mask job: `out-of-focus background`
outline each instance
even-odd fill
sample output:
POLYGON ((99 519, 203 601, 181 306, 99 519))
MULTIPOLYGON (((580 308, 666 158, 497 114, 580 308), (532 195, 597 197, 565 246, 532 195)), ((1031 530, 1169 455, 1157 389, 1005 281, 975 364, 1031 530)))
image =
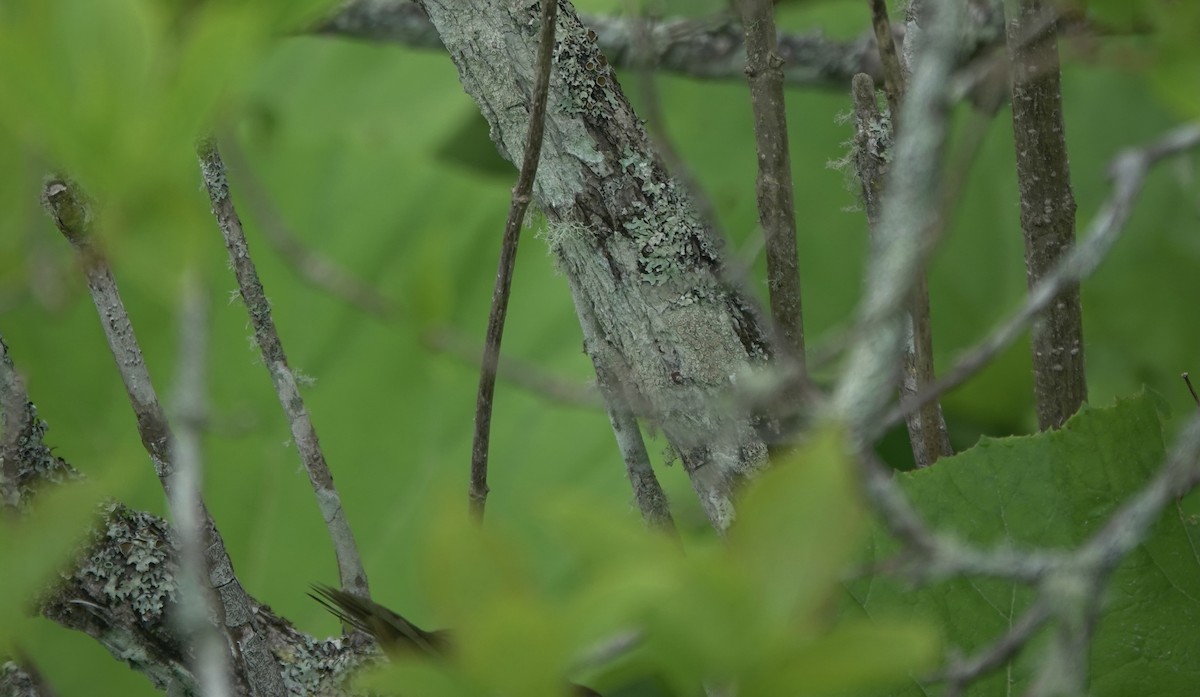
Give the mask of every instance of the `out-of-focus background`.
MULTIPOLYGON (((68 167, 98 199, 106 248, 161 395, 170 396, 175 361, 180 276, 188 265, 203 269, 212 294, 212 420, 206 455, 206 496, 246 588, 308 632, 334 634, 338 625, 304 594, 310 583, 337 580, 325 530, 250 332, 188 143, 215 124, 230 141, 231 182, 291 365, 311 380, 304 393, 361 548, 376 598, 436 626, 424 608, 414 551, 443 492, 465 490, 477 373, 472 357, 481 343, 514 168, 498 158, 449 58, 438 51, 307 35, 294 29, 329 3, 200 4, 177 19, 155 3, 132 0, 0 2, 0 325, 58 453, 84 472, 131 471, 123 498, 133 506, 163 514, 164 504, 75 260, 37 202, 42 179, 53 167, 68 167), (284 228, 301 244, 378 290, 391 303, 388 317, 366 312, 307 282, 262 233, 267 224, 284 228)), ((1164 165, 1151 175, 1124 238, 1082 291, 1090 401, 1100 406, 1149 384, 1179 412, 1192 407, 1178 373, 1200 367, 1200 322, 1193 302, 1200 259, 1200 195, 1191 158, 1164 165)), ((1025 288, 1009 112, 1003 108, 989 123, 965 105, 957 111, 957 144, 983 127, 983 138, 930 275, 935 348, 940 370, 1022 301, 1025 288)), ((788 100, 806 329, 813 347, 834 339, 852 316, 862 282, 866 231, 855 188, 831 163, 847 153, 849 98, 842 92, 790 90, 788 100)), ((490 517, 523 521, 521 507, 565 490, 636 517, 605 414, 504 379, 498 385, 491 451, 490 517)), ((1107 195, 1106 166, 1121 148, 1151 139, 1195 110, 1149 41, 1135 37, 1063 44, 1066 124, 1081 233, 1107 195)), ((756 233, 754 144, 747 90, 742 81, 702 81, 663 74, 656 78, 667 132, 713 203, 733 253, 753 245, 756 233)), ((539 238, 534 214, 521 245, 503 353, 522 360, 572 394, 593 380, 566 285, 539 238)), ((943 401, 953 442, 965 449, 982 434, 1026 433, 1035 427, 1027 340, 943 401)), ((153 694, 149 685, 87 638, 42 621, 22 644, 62 695, 153 694)), ((778 22, 788 30, 854 38, 870 27, 863 2, 784 2, 778 22)), ((684 527, 704 525, 682 470, 667 466, 661 474, 684 527)), ((670 0, 650 8, 659 15, 710 15, 726 6, 717 0, 670 0)), ((637 7, 619 0, 578 0, 580 12, 621 13, 637 7)), ((882 446, 892 463, 905 467, 908 441, 900 428, 882 446)), ((619 77, 637 106, 632 74, 619 77)), ((761 258, 752 285, 763 293, 761 258)))

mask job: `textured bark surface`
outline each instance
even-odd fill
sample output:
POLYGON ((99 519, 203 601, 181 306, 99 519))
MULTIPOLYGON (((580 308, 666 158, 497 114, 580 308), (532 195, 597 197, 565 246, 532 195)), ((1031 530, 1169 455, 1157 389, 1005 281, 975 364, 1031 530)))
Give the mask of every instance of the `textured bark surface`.
POLYGON ((779 54, 774 19, 774 8, 771 0, 737 0, 746 33, 747 62, 745 71, 750 87, 758 165, 756 188, 759 219, 765 241, 769 296, 772 320, 804 379, 805 352, 795 213, 783 83, 783 60, 779 54))
MULTIPOLYGON (((1062 111, 1061 82, 1056 30, 1040 0, 1022 0, 1008 3, 1008 39, 1011 62, 1013 122, 1027 278, 1030 289, 1051 272, 1074 242, 1076 204, 1072 190, 1062 111)), ((1040 429, 1060 427, 1087 399, 1083 346, 1082 313, 1077 283, 1071 285, 1058 295, 1033 331, 1033 358, 1037 412, 1040 429)))
MULTIPOLYGON (((731 390, 749 371, 763 363, 769 352, 757 318, 748 304, 722 282, 719 242, 698 218, 682 187, 670 180, 596 43, 596 34, 582 25, 571 4, 561 1, 543 150, 533 195, 548 217, 547 240, 570 287, 590 358, 609 373, 639 414, 653 418, 680 456, 709 518, 722 531, 732 522, 731 495, 738 479, 766 465, 766 447, 752 412, 731 390)), ((500 152, 514 163, 521 160, 529 117, 527 106, 533 83, 539 3, 526 0, 422 0, 457 68, 463 84, 491 126, 491 134, 500 152)))

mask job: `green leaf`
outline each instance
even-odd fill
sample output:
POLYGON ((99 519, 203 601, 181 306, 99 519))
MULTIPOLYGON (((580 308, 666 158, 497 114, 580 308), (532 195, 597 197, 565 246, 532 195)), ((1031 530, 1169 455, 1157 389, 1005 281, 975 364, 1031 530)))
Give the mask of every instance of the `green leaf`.
MULTIPOLYGON (((913 502, 937 529, 952 530, 977 544, 1059 548, 1077 546, 1102 527, 1112 513, 1151 478, 1165 460, 1158 397, 1145 393, 1103 409, 1087 407, 1058 431, 1025 437, 985 439, 972 449, 920 471, 898 476, 913 502)), ((1107 606, 1098 626, 1091 656, 1091 694, 1099 697, 1138 694, 1189 694, 1200 677, 1200 563, 1194 541, 1200 531, 1175 508, 1169 508, 1149 539, 1118 568, 1108 589, 1107 606)), ((1030 603, 1032 592, 1011 582, 991 579, 957 579, 916 590, 894 578, 876 577, 849 585, 851 603, 871 618, 921 618, 942 625, 948 644, 969 652, 983 648, 1000 636, 1030 603)), ((997 674, 982 680, 971 694, 982 696, 1020 693, 1031 673, 1037 650, 1023 652, 1009 675, 997 674)), ((879 531, 874 539, 874 555, 880 562, 896 551, 896 545, 879 531)), ((922 694, 916 687, 895 694, 922 694)))

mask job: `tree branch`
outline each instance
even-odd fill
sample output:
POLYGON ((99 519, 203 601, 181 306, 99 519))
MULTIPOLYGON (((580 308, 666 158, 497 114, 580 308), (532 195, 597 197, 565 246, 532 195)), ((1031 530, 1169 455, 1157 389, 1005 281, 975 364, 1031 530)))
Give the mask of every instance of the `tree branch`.
POLYGON ((199 146, 200 166, 216 220, 224 238, 230 261, 264 361, 290 426, 291 434, 312 486, 334 548, 342 587, 364 597, 369 597, 367 578, 355 540, 322 450, 315 428, 288 362, 271 314, 271 309, 251 256, 241 223, 231 198, 226 171, 214 141, 208 139, 199 146))
MULTIPOLYGON (((1028 284, 1031 290, 1049 274, 1074 243, 1076 205, 1071 186, 1062 108, 1061 81, 1055 23, 1046 20, 1042 0, 1006 0, 1007 29, 1012 83, 1013 126, 1028 284)), ((1047 309, 1045 321, 1033 327, 1033 357, 1035 392, 1039 426, 1042 430, 1060 427, 1087 399, 1083 346, 1082 311, 1077 284, 1067 283, 1061 288, 1047 309)))
POLYGON ((800 380, 804 383, 804 337, 792 178, 783 87, 783 60, 779 55, 772 0, 738 0, 743 23, 747 56, 745 73, 749 82, 754 121, 758 168, 756 187, 758 212, 766 247, 768 289, 772 319, 782 333, 780 350, 785 350, 800 372, 800 380))
POLYGON ((889 171, 881 204, 876 240, 868 261, 865 293, 859 309, 859 331, 834 394, 834 412, 847 421, 856 438, 870 439, 886 405, 890 386, 895 384, 896 371, 905 341, 905 319, 924 257, 923 234, 934 221, 934 213, 940 202, 941 157, 948 123, 945 89, 957 46, 962 10, 953 3, 944 3, 934 13, 924 49, 916 56, 910 88, 902 106, 901 121, 912 125, 898 132, 892 167, 889 171))
POLYGON ((496 374, 521 227, 531 196, 542 147, 557 14, 557 0, 542 3, 534 81, 529 112, 529 123, 519 175, 513 193, 504 231, 496 279, 487 326, 475 411, 469 494, 470 511, 476 519, 482 521, 489 488, 487 482, 488 451, 496 374))
MULTIPOLYGON (((699 219, 682 188, 668 176, 596 44, 598 33, 583 26, 569 3, 561 2, 542 161, 533 193, 548 219, 547 240, 569 284, 591 359, 608 367, 647 416, 654 420, 680 455, 709 519, 723 531, 733 520, 732 494, 738 480, 766 464, 766 449, 755 413, 729 396, 732 384, 761 365, 770 352, 757 318, 747 304, 722 280, 719 244, 699 219)), ((521 8, 480 0, 424 0, 423 4, 459 70, 464 86, 487 118, 499 151, 513 161, 521 160, 529 124, 525 109, 514 109, 513 95, 528 94, 534 73, 532 62, 536 6, 521 8)))
MULTIPOLYGON (((725 15, 705 19, 677 18, 654 20, 641 17, 614 17, 587 15, 580 18, 583 24, 596 33, 598 45, 614 68, 636 69, 639 64, 651 59, 657 69, 701 79, 742 79, 746 60, 743 27, 725 15)), ((854 74, 864 71, 877 79, 883 78, 873 35, 869 31, 850 41, 832 40, 816 32, 807 35, 778 34, 778 53, 783 62, 783 80, 788 86, 838 90, 845 89, 854 74)), ((414 48, 443 49, 436 31, 418 3, 407 0, 351 0, 313 29, 316 34, 403 44, 414 48)))
MULTIPOLYGON (((196 697, 201 694, 195 675, 191 671, 187 645, 174 622, 181 582, 178 576, 178 538, 163 519, 113 503, 103 505, 92 538, 70 567, 62 572, 62 581, 39 600, 41 614, 62 626, 86 633, 110 651, 116 659, 144 674, 161 692, 196 697)), ((264 605, 250 598, 240 611, 256 620, 254 642, 241 648, 256 658, 259 650, 276 664, 287 694, 342 694, 344 680, 355 668, 375 658, 373 650, 362 642, 320 641, 299 632, 264 605)), ((37 410, 18 383, 0 379, 0 402, 24 401, 25 420, 21 449, 15 454, 18 477, 12 487, 22 494, 17 506, 27 506, 40 489, 83 476, 52 452, 43 439, 47 426, 37 415, 37 410)), ((0 373, 15 373, 4 338, 0 335, 0 373)), ((237 695, 254 695, 239 665, 233 688, 237 695)), ((8 667, 0 669, 0 685, 7 675, 8 667)))
MULTIPOLYGON (((173 458, 172 433, 154 389, 127 313, 105 258, 92 241, 94 221, 90 204, 73 183, 61 178, 52 178, 43 186, 42 204, 62 233, 75 249, 83 267, 89 288, 108 342, 134 411, 141 440, 151 459, 168 500, 173 498, 178 481, 173 458)), ((206 508, 201 501, 200 516, 207 559, 209 584, 220 597, 219 612, 233 655, 239 657, 239 674, 249 682, 251 694, 281 697, 285 692, 278 665, 262 641, 261 629, 252 613, 252 602, 236 577, 223 540, 206 508)))

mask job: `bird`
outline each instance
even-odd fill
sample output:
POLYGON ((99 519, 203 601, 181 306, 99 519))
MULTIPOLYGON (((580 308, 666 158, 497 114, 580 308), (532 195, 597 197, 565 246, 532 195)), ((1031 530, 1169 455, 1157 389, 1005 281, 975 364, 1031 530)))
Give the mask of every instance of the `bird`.
MULTIPOLYGON (((443 658, 453 653, 453 633, 448 630, 427 631, 418 627, 399 614, 371 600, 353 593, 320 584, 313 584, 310 596, 345 624, 372 637, 386 653, 393 655, 415 652, 434 658, 443 658)), ((572 697, 602 697, 601 693, 582 685, 566 683, 566 694, 572 697)))

